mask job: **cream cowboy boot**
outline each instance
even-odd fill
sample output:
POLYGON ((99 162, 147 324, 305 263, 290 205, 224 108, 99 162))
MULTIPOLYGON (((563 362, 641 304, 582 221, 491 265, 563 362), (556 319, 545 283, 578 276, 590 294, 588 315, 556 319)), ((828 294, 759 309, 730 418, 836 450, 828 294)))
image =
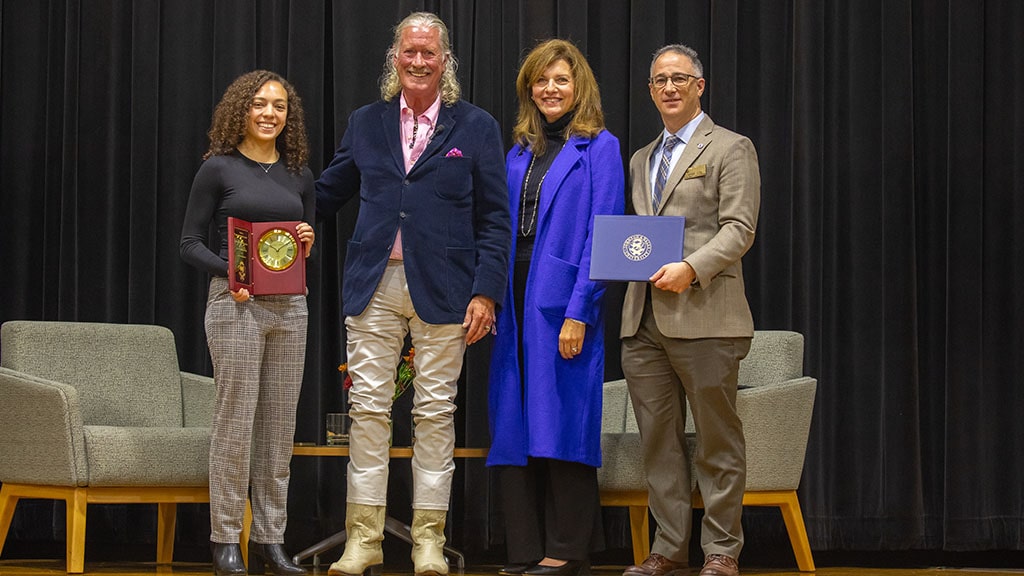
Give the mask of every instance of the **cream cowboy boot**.
POLYGON ((447 511, 443 510, 428 510, 414 509, 411 530, 411 534, 413 542, 411 557, 414 563, 415 576, 445 576, 449 573, 448 565, 443 554, 443 550, 446 539, 444 533, 447 511))
POLYGON ((369 569, 370 574, 380 574, 382 570, 383 554, 381 543, 383 539, 385 507, 348 503, 346 509, 346 524, 347 538, 344 552, 340 559, 331 565, 328 571, 329 576, 359 576, 369 569))

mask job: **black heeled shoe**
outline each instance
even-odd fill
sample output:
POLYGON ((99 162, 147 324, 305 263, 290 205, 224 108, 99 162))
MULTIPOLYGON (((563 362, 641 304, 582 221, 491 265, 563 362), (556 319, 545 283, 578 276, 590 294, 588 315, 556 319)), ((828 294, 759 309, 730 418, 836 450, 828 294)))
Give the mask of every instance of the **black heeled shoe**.
POLYGON ((250 541, 248 546, 249 554, 249 574, 257 575, 264 574, 266 569, 275 576, 294 576, 308 574, 305 569, 293 563, 291 559, 285 552, 281 544, 263 544, 250 541))
POLYGON ((498 576, 518 576, 522 575, 536 564, 534 561, 530 563, 511 563, 507 564, 497 571, 498 576))
POLYGON ((560 566, 553 566, 535 565, 524 571, 523 574, 533 576, 590 576, 589 562, 581 560, 571 560, 560 566))
POLYGON ((243 561, 240 544, 236 543, 223 543, 211 542, 211 546, 213 569, 215 576, 242 576, 246 575, 246 567, 243 561))

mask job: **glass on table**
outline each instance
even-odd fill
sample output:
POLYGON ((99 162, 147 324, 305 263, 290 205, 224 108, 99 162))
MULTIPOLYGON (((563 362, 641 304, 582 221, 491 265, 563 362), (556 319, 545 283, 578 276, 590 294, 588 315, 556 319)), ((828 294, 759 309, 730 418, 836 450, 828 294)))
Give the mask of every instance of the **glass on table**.
POLYGON ((330 446, 349 446, 349 434, 351 421, 348 413, 328 413, 326 416, 326 444, 330 446))

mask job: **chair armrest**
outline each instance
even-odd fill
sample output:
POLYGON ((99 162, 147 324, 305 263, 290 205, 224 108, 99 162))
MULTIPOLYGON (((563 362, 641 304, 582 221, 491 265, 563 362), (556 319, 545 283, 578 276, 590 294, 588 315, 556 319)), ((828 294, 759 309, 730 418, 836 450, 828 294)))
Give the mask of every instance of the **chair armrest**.
POLYGON ((737 394, 737 410, 743 424, 746 443, 747 465, 747 490, 794 490, 798 487, 803 467, 813 409, 817 380, 810 377, 803 377, 744 389, 737 394))
POLYGON ((183 412, 183 427, 211 427, 216 401, 216 388, 212 378, 183 371, 181 373, 183 412))
POLYGON ((64 486, 88 486, 88 474, 82 418, 77 391, 73 386, 40 378, 0 366, 0 481, 7 482, 64 486))

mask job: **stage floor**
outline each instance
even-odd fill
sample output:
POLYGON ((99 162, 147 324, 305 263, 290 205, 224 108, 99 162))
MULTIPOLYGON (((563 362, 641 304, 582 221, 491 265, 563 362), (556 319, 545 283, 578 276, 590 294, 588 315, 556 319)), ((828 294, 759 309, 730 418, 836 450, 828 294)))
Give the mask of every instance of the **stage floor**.
MULTIPOLYGON (((779 568, 763 569, 741 566, 741 574, 745 576, 861 576, 975 576, 1024 575, 1024 569, 998 569, 934 567, 928 568, 905 568, 819 567, 814 573, 804 573, 779 568)), ((84 575, 148 576, 173 574, 177 576, 209 576, 213 573, 210 564, 194 563, 177 563, 159 566, 154 563, 134 562, 101 562, 91 563, 87 560, 84 575)), ((64 562, 55 560, 0 560, 0 576, 48 576, 65 574, 64 562)), ((498 566, 472 566, 465 571, 463 576, 495 576, 498 566)), ((623 566, 593 566, 592 571, 593 576, 621 576, 623 566)), ((385 567, 384 576, 410 576, 411 570, 390 570, 385 567)), ((311 576, 326 576, 326 566, 321 566, 318 570, 309 572, 311 576)), ((696 575, 698 570, 694 569, 691 574, 696 575)))

